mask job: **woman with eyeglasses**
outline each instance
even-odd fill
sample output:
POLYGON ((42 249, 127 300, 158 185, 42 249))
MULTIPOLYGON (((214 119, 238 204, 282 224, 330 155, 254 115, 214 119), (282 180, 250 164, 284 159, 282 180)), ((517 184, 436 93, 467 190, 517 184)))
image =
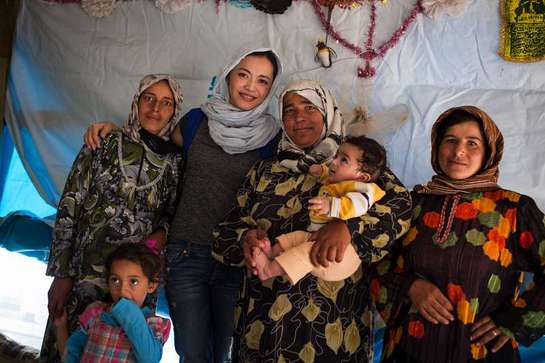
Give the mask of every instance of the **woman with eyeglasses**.
POLYGON ((168 138, 181 117, 182 94, 180 84, 169 75, 148 75, 142 79, 138 91, 134 97, 130 115, 123 128, 104 138, 101 149, 92 150, 86 146, 81 149, 69 173, 58 208, 51 251, 46 274, 54 277, 48 296, 49 319, 43 343, 41 355, 42 361, 57 362, 59 358, 53 323, 67 312, 69 334, 74 331, 78 324, 77 318, 92 301, 105 300, 108 295, 106 282, 103 277, 105 257, 121 243, 146 243, 158 252, 162 251, 163 246, 155 236, 169 230, 169 224, 176 207, 176 195, 181 167, 181 152, 168 138))

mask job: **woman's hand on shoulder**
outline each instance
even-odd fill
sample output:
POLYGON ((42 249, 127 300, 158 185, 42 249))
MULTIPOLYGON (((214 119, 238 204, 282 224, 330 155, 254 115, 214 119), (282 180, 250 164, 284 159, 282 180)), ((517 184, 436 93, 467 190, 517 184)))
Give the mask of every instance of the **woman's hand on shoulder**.
POLYGON ((87 129, 84 135, 84 142, 90 149, 94 150, 100 148, 101 140, 107 136, 113 131, 119 129, 117 125, 116 125, 110 121, 106 121, 102 122, 96 122, 90 125, 87 129))
POLYGON ((453 307, 448 299, 435 284, 432 283, 423 279, 416 279, 409 289, 408 294, 413 304, 415 305, 419 312, 425 319, 434 324, 442 323, 443 324, 448 324, 455 319, 453 315, 452 316, 453 307))
POLYGON ((471 331, 472 334, 470 338, 472 342, 477 340, 476 344, 480 346, 486 344, 494 339, 497 339, 492 349, 493 353, 497 352, 502 346, 510 340, 510 338, 504 334, 502 332, 496 325, 492 319, 488 315, 478 321, 472 326, 471 331))
POLYGON ((312 233, 310 240, 314 241, 310 254, 310 258, 313 265, 328 267, 331 261, 341 262, 344 256, 346 249, 351 242, 351 234, 344 221, 336 220, 323 225, 319 230, 312 233))

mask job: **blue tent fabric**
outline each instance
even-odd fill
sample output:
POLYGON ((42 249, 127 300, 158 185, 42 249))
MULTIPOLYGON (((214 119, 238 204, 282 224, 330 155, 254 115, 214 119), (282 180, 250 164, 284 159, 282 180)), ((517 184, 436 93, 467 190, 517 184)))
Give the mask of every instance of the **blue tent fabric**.
POLYGON ((52 239, 52 227, 50 226, 41 219, 32 213, 27 211, 17 211, 8 214, 0 223, 0 246, 12 252, 18 252, 28 256, 36 258, 41 261, 46 262, 48 258, 50 246, 52 239))
POLYGON ((1 149, 0 158, 0 197, 4 191, 6 177, 9 169, 9 166, 12 155, 13 154, 14 146, 8 131, 8 127, 3 127, 2 132, 0 136, 0 151, 1 149))

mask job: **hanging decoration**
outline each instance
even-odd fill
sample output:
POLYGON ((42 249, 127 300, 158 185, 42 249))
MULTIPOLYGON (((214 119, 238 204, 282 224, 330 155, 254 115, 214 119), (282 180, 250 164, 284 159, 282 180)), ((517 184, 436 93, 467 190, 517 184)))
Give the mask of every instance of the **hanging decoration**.
POLYGON ((451 16, 458 16, 464 13, 467 9, 472 0, 423 0, 422 3, 423 11, 425 15, 435 20, 439 19, 443 14, 451 16))
POLYGON ((499 55, 508 61, 517 62, 532 62, 545 60, 545 37, 543 36, 545 29, 545 0, 500 0, 500 18, 501 24, 500 30, 499 55))
MULTIPOLYGON (((316 47, 315 61, 319 62, 324 68, 329 68, 332 66, 332 62, 336 55, 335 51, 327 45, 329 34, 330 33, 326 32, 325 42, 319 41, 317 42, 316 47)), ((330 1, 328 6, 327 23, 327 28, 331 28, 331 18, 334 6, 336 6, 330 1)))
POLYGON ((86 13, 91 16, 99 18, 110 16, 120 3, 120 0, 81 0, 81 6, 86 13))
POLYGON ((418 0, 409 14, 398 28, 394 32, 388 41, 378 47, 374 47, 374 42, 376 23, 376 4, 377 0, 368 0, 370 7, 370 19, 367 39, 363 48, 348 41, 339 33, 335 31, 331 23, 327 19, 321 7, 320 0, 311 0, 315 11, 321 22, 327 34, 336 40, 340 44, 351 51, 357 56, 365 61, 365 66, 358 66, 357 75, 361 78, 372 78, 376 73, 376 68, 370 63, 376 59, 384 57, 388 50, 394 47, 412 24, 415 20, 418 14, 422 12, 422 0, 418 0))
POLYGON ((262 11, 269 14, 281 14, 285 12, 292 4, 292 0, 250 0, 251 4, 258 10, 262 11))
POLYGON ((360 6, 366 1, 369 1, 367 0, 318 0, 318 3, 323 6, 330 8, 332 8, 336 6, 342 8, 356 8, 360 6))
POLYGON ((191 0, 156 0, 154 5, 164 12, 170 14, 175 13, 182 10, 187 7, 191 4, 191 0))
POLYGON ((336 53, 331 47, 327 46, 325 42, 319 41, 318 41, 316 45, 316 50, 315 61, 320 63, 324 68, 329 68, 332 66, 332 62, 335 57, 336 59, 336 53))

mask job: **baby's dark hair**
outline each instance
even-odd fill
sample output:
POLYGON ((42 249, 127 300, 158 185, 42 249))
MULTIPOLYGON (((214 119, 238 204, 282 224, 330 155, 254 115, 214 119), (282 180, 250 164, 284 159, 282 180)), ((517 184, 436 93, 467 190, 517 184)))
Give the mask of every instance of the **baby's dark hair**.
POLYGON ((344 139, 344 142, 355 146, 362 151, 362 157, 358 161, 360 171, 370 174, 372 182, 375 180, 381 175, 385 168, 387 162, 386 151, 383 146, 379 144, 376 140, 363 136, 349 136, 344 139))
POLYGON ((273 67, 273 81, 276 77, 278 72, 279 65, 277 59, 273 53, 272 51, 257 51, 255 52, 250 53, 246 56, 259 56, 267 58, 269 60, 273 67))
POLYGON ((105 265, 105 276, 107 281, 109 279, 113 262, 121 260, 127 260, 140 265, 144 273, 149 280, 158 283, 162 275, 163 267, 162 258, 149 248, 143 243, 126 243, 121 245, 108 255, 105 265))

